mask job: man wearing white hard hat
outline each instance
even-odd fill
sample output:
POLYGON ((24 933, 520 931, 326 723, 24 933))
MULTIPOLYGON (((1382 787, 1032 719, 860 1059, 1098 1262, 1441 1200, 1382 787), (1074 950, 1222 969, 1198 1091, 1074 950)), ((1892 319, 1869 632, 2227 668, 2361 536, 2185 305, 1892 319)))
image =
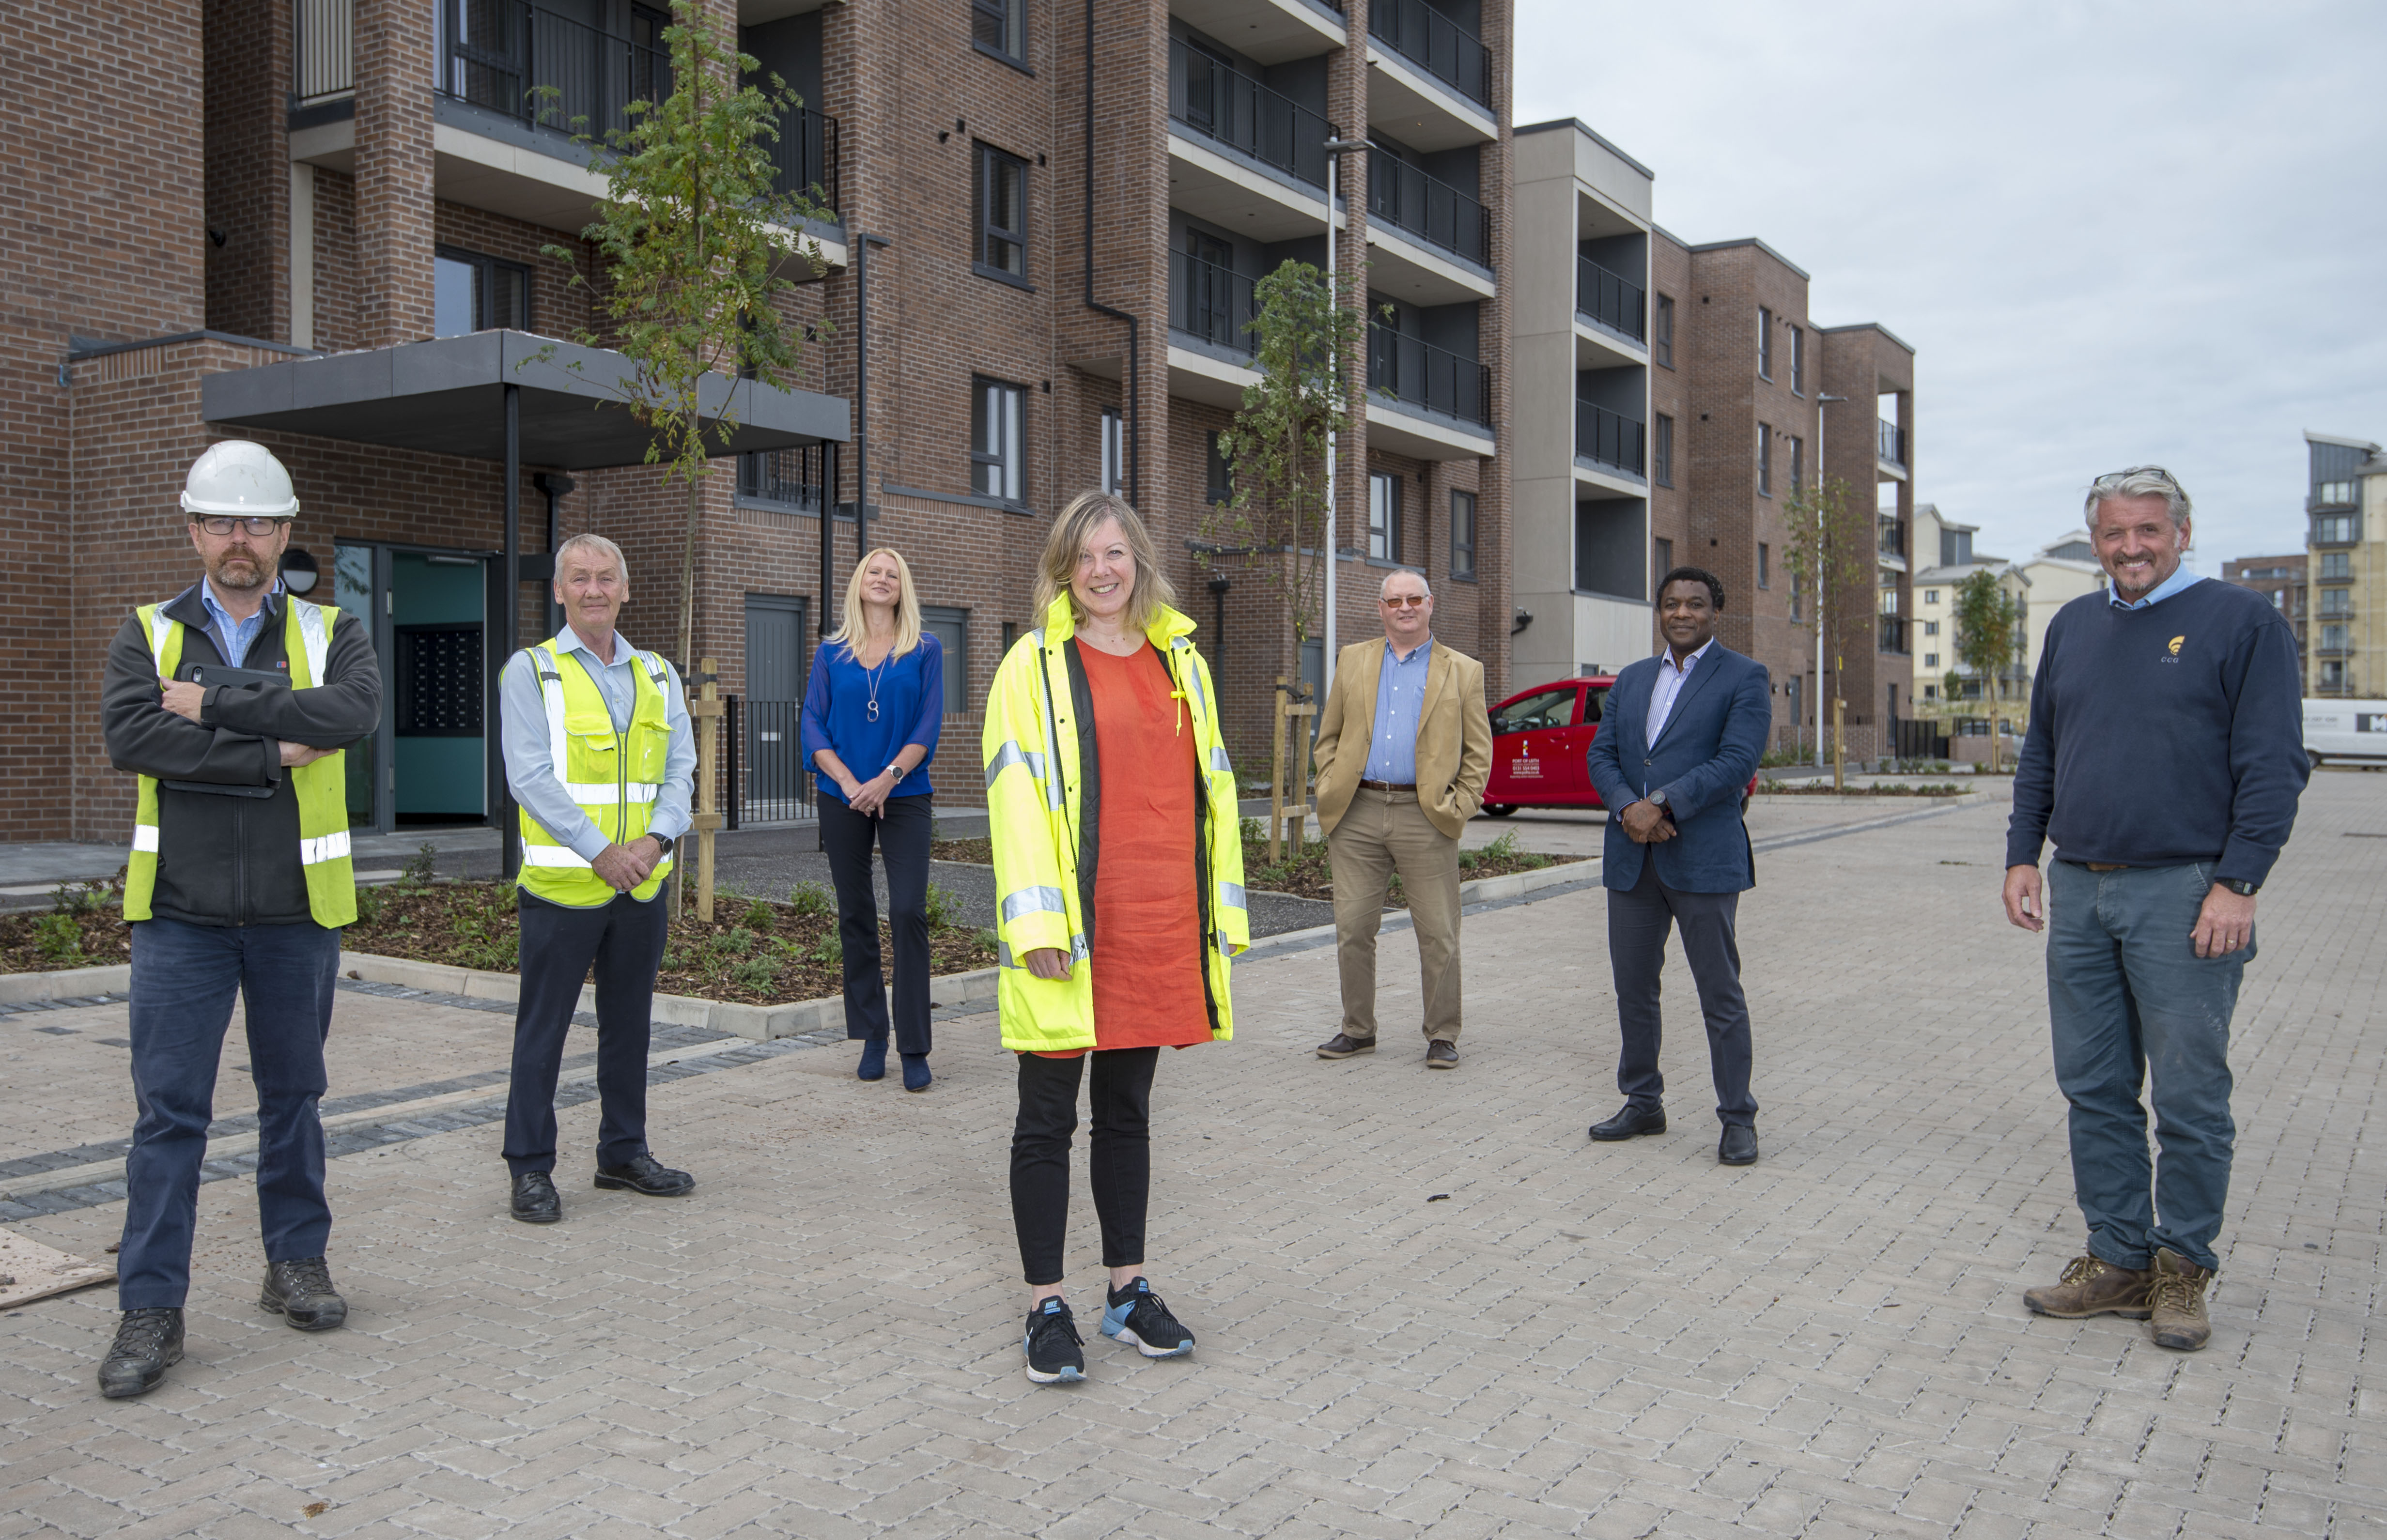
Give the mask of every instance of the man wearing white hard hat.
POLYGON ((109 648, 101 711, 110 763, 141 777, 122 911, 132 928, 131 1059, 139 1115, 126 1165, 128 1204, 119 1261, 121 1319, 98 1377, 107 1397, 142 1395, 182 1357, 197 1194, 220 1058, 236 991, 242 997, 259 1114, 257 1182, 266 1268, 259 1306, 304 1332, 341 1326, 347 1312, 323 1261, 330 1227, 318 1102, 326 1088, 323 1049, 331 1020, 341 928, 356 917, 342 750, 377 726, 382 693, 378 666, 360 619, 295 597, 277 574, 299 506, 286 471, 261 445, 232 440, 210 446, 190 468, 181 503, 204 576, 174 598, 130 614, 109 648))

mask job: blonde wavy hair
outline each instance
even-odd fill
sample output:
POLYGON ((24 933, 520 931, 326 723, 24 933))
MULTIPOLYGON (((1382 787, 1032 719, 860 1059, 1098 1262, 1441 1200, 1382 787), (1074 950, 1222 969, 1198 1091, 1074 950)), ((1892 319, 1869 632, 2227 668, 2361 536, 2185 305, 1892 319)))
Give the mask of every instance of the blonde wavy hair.
POLYGON ((918 646, 922 635, 921 608, 911 572, 901 553, 890 548, 875 548, 856 563, 845 590, 840 627, 825 640, 825 644, 842 644, 852 658, 869 635, 863 596, 864 578, 871 562, 882 555, 893 561, 900 583, 896 610, 896 637, 889 657, 903 657, 918 646))
POLYGON ((1177 593, 1160 564, 1146 524, 1126 499, 1113 493, 1088 490, 1074 497, 1054 522, 1039 563, 1034 600, 1035 612, 1041 617, 1060 595, 1069 594, 1074 620, 1082 625, 1085 615, 1070 587, 1080 553, 1103 522, 1117 519, 1137 569, 1123 619, 1135 631, 1148 630, 1162 607, 1174 605, 1177 593))

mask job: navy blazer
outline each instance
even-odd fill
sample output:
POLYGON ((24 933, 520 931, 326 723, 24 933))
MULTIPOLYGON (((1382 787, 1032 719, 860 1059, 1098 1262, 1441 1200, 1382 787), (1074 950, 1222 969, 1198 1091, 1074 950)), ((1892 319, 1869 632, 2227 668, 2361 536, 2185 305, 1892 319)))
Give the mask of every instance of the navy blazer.
POLYGON ((1739 892, 1754 886, 1753 857, 1738 803, 1763 751, 1771 727, 1768 674, 1763 665, 1716 642, 1700 657, 1677 697, 1653 750, 1646 726, 1661 661, 1654 656, 1626 666, 1606 698, 1600 726, 1586 754, 1590 782, 1609 810, 1601 877, 1610 890, 1629 890, 1639 882, 1645 859, 1655 858, 1660 881, 1680 892, 1739 892), (1628 805, 1662 788, 1680 833, 1672 839, 1650 845, 1636 844, 1625 834, 1620 814, 1628 805))

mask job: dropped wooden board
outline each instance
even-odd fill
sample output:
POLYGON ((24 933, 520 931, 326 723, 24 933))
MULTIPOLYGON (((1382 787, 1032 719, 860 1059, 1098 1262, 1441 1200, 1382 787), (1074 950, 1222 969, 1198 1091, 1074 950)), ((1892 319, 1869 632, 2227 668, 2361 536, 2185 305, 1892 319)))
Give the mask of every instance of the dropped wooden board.
POLYGON ((40 1299, 114 1280, 118 1274, 112 1260, 94 1263, 35 1243, 0 1228, 0 1277, 10 1281, 0 1284, 0 1309, 13 1308, 40 1299))

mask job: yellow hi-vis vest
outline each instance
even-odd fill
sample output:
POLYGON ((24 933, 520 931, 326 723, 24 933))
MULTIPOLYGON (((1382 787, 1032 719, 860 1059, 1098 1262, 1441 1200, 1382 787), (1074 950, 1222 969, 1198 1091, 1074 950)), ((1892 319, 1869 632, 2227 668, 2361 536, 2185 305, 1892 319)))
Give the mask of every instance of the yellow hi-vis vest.
MULTIPOLYGON (((602 693, 583 664, 562 667, 558 637, 526 650, 539 681, 548 726, 553 773, 566 794, 612 842, 625 845, 645 834, 665 776, 670 740, 667 669, 657 655, 630 649, 636 698, 626 731, 617 731, 602 693)), ((545 828, 525 807, 519 811, 524 859, 518 884, 537 897, 569 906, 592 907, 612 902, 616 891, 594 872, 591 864, 545 828)), ((674 864, 668 852, 631 896, 642 902, 652 898, 674 864)))
MULTIPOLYGON (((297 799, 300 837, 299 855, 314 923, 335 929, 354 922, 357 915, 345 772, 344 750, 286 771, 297 799)), ((129 860, 122 914, 129 922, 150 919, 159 851, 158 781, 141 775, 133 850, 129 860)), ((322 682, 336 612, 285 593, 284 644, 293 689, 314 688, 322 682)), ((135 612, 149 639, 159 677, 171 680, 181 661, 184 627, 165 614, 163 605, 142 606, 135 612)))

